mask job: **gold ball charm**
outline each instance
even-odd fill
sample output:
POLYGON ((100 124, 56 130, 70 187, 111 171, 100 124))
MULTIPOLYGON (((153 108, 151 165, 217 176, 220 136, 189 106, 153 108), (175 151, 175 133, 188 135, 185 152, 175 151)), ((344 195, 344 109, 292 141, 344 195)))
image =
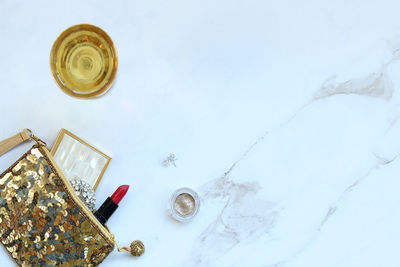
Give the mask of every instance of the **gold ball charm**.
POLYGON ((136 240, 131 243, 130 248, 131 255, 136 256, 141 256, 145 251, 145 247, 143 243, 139 240, 136 240))

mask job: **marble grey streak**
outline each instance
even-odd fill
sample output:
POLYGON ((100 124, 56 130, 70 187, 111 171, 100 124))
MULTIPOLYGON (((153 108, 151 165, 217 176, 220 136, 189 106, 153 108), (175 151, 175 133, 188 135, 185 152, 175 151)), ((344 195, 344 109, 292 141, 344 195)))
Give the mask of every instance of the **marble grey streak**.
POLYGON ((321 222, 319 227, 315 231, 314 235, 310 236, 309 242, 305 245, 296 253, 292 256, 285 266, 290 266, 290 262, 294 260, 299 255, 309 247, 307 246, 311 244, 318 236, 322 232, 324 227, 327 223, 335 214, 340 208, 345 199, 349 197, 352 192, 357 189, 361 186, 363 181, 369 178, 369 177, 373 172, 390 164, 398 158, 397 155, 394 159, 390 160, 384 160, 377 158, 377 163, 366 172, 366 174, 361 177, 356 178, 356 180, 349 185, 338 197, 336 201, 328 208, 325 216, 321 222))
MULTIPOLYGON (((393 95, 394 90, 394 86, 387 72, 387 67, 399 59, 400 58, 394 54, 393 60, 383 66, 381 72, 371 74, 361 78, 357 78, 343 82, 337 83, 335 77, 329 78, 314 95, 313 100, 314 101, 324 98, 340 94, 352 94, 380 98, 390 101, 393 95)), ((389 164, 397 158, 399 154, 392 158, 388 159, 374 152, 372 152, 377 159, 376 165, 371 167, 366 174, 361 177, 356 178, 343 192, 338 198, 336 202, 331 205, 328 209, 325 217, 321 223, 319 230, 321 230, 330 217, 335 214, 342 199, 343 199, 350 193, 365 179, 371 174, 371 172, 383 165, 389 164)), ((397 122, 397 119, 392 122, 391 126, 397 122)))
MULTIPOLYGON (((257 197, 257 192, 262 188, 256 183, 235 183, 230 176, 232 171, 252 150, 256 146, 265 139, 269 132, 266 132, 251 145, 239 160, 234 163, 221 177, 210 182, 201 187, 200 193, 204 201, 219 200, 225 204, 217 218, 199 236, 194 247, 191 262, 192 266, 209 266, 244 240, 251 238, 257 238, 270 232, 279 218, 279 203, 273 203, 257 197), (203 255, 201 247, 207 247, 207 255, 203 255), (246 209, 250 204, 253 209, 246 209)), ((342 94, 350 95, 350 94, 384 99, 389 102, 393 96, 394 86, 386 72, 386 67, 398 59, 397 58, 383 66, 381 71, 359 78, 343 81, 337 81, 336 77, 328 78, 316 92, 310 101, 293 113, 291 117, 277 126, 276 128, 283 127, 295 119, 300 112, 318 100, 342 94)), ((341 200, 363 181, 373 170, 394 160, 376 155, 377 159, 376 165, 371 167, 364 176, 355 178, 333 204, 327 208, 326 215, 321 222, 320 226, 310 238, 308 244, 311 244, 326 223, 335 213, 339 207, 341 200)), ((298 252, 293 254, 289 259, 267 266, 285 266, 308 247, 306 243, 298 252)))
POLYGON ((354 77, 353 79, 345 81, 338 81, 335 75, 328 78, 314 95, 312 101, 340 94, 348 94, 363 95, 377 98, 381 98, 389 101, 392 98, 394 90, 394 86, 388 74, 388 69, 393 64, 399 63, 400 55, 400 49, 397 48, 393 50, 391 59, 382 65, 382 67, 378 71, 362 77, 354 77))
POLYGON ((371 172, 377 168, 377 165, 369 169, 367 173, 361 177, 357 178, 356 179, 356 180, 349 185, 337 199, 328 209, 326 215, 322 221, 318 230, 319 231, 321 231, 323 227, 326 223, 336 212, 342 200, 347 197, 347 195, 351 193, 359 184, 371 174, 371 172))
POLYGON ((390 164, 399 158, 400 154, 398 154, 392 158, 390 159, 385 158, 375 153, 373 153, 377 160, 375 165, 370 168, 365 175, 359 177, 347 187, 334 203, 330 206, 325 217, 321 223, 319 230, 321 230, 325 224, 329 219, 332 215, 334 215, 343 199, 344 199, 356 188, 366 179, 370 176, 372 172, 378 169, 390 164))
MULTIPOLYGON (((393 52, 393 58, 386 64, 384 64, 380 72, 374 73, 361 78, 354 78, 354 79, 338 83, 335 76, 332 77, 326 80, 319 90, 314 94, 313 101, 340 94, 349 94, 362 95, 384 99, 388 101, 392 98, 394 90, 394 86, 387 72, 387 68, 392 64, 397 62, 400 58, 399 53, 400 49, 395 49, 393 52)), ((388 159, 374 152, 372 152, 377 159, 376 165, 371 167, 367 173, 363 176, 358 178, 348 186, 338 198, 337 202, 330 206, 325 217, 321 223, 320 230, 328 220, 336 211, 337 207, 341 200, 363 181, 365 179, 369 176, 372 171, 383 165, 389 164, 397 158, 399 154, 392 158, 388 159)), ((398 116, 390 126, 391 128, 398 120, 398 116)))
POLYGON ((277 218, 278 212, 277 208, 275 204, 261 199, 257 197, 257 192, 262 188, 256 183, 236 183, 229 178, 229 171, 221 177, 206 184, 200 189, 200 193, 205 201, 216 199, 226 202, 221 212, 217 217, 198 238, 191 261, 194 266, 208 266, 213 262, 236 246, 242 241, 252 237, 256 238, 269 232, 272 228, 277 218), (207 256, 203 255, 200 247, 207 247, 207 256))
POLYGON ((393 85, 388 77, 384 71, 379 73, 374 73, 362 78, 358 78, 338 83, 336 80, 336 77, 332 77, 326 80, 319 90, 315 94, 313 99, 316 100, 340 94, 351 94, 364 95, 374 97, 382 98, 388 100, 390 100, 393 94, 393 85))
MULTIPOLYGON (((385 99, 383 100, 390 101, 393 95, 394 90, 394 86, 386 72, 386 68, 398 59, 394 59, 383 67, 383 71, 371 74, 361 78, 356 78, 342 82, 337 82, 336 77, 332 77, 326 80, 317 92, 315 93, 313 98, 307 106, 318 100, 342 94, 349 95, 357 95, 385 99)), ((340 207, 342 201, 348 197, 362 182, 370 176, 372 172, 391 163, 398 158, 399 154, 389 159, 382 156, 372 151, 371 152, 376 158, 376 164, 370 167, 366 173, 360 177, 355 177, 344 191, 340 194, 335 202, 327 209, 325 217, 324 217, 314 235, 310 236, 309 242, 290 258, 290 260, 286 263, 287 265, 306 249, 313 241, 323 229, 325 225, 334 215, 340 207)), ((392 122, 392 127, 398 118, 392 122)))

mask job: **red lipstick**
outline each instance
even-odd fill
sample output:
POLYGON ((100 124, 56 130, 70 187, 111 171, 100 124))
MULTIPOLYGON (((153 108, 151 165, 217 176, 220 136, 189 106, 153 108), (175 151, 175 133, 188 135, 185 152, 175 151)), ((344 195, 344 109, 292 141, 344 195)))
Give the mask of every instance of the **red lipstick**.
POLYGON ((107 198, 106 200, 94 214, 99 221, 100 223, 104 225, 112 215, 118 207, 118 205, 127 192, 129 188, 129 185, 121 185, 112 195, 112 196, 107 198))
POLYGON ((121 185, 113 194, 111 197, 112 200, 117 204, 121 203, 120 202, 127 192, 129 188, 129 185, 121 185))

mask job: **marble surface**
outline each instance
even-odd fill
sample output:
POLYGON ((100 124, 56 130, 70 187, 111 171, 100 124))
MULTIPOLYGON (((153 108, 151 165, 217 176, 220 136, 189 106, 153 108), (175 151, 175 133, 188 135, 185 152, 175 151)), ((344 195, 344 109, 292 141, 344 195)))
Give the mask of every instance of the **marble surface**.
MULTIPOLYGON (((28 126, 51 145, 61 128, 66 128, 111 155, 113 159, 97 191, 99 201, 109 195, 121 184, 130 184, 132 189, 108 224, 120 244, 125 245, 138 238, 146 244, 146 253, 139 259, 115 252, 106 259, 102 266, 157 266, 310 267, 399 266, 400 222, 399 202, 400 172, 400 37, 399 2, 381 0, 297 1, 293 0, 273 1, 252 0, 190 1, 20 1, 2 0, 0 4, 0 49, 1 53, 0 69, 2 109, 0 137, 5 138, 28 126), (71 98, 58 89, 50 74, 49 55, 52 44, 62 30, 77 23, 90 23, 102 27, 113 39, 119 52, 120 62, 116 83, 106 96, 90 101, 71 98), (195 189, 201 196, 202 206, 195 220, 187 224, 176 223, 167 216, 166 207, 169 197, 175 189, 185 186, 195 189), (177 167, 164 168, 160 163, 171 152, 177 155, 177 167)), ((28 143, 0 158, 0 166, 3 170, 28 148, 28 143)), ((0 266, 15 266, 4 250, 0 248, 0 266)))

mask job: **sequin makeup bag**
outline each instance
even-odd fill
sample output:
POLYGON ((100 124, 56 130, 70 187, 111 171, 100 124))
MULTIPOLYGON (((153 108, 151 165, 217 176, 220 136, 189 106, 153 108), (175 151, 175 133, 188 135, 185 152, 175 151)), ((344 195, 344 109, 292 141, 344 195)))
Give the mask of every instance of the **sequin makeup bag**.
POLYGON ((0 240, 15 262, 20 266, 97 266, 105 259, 114 248, 114 237, 94 216, 74 192, 72 187, 58 167, 44 142, 37 138, 28 130, 24 131, 0 143, 0 156, 15 146, 27 140, 35 140, 36 144, 2 174, 0 176, 0 240))

